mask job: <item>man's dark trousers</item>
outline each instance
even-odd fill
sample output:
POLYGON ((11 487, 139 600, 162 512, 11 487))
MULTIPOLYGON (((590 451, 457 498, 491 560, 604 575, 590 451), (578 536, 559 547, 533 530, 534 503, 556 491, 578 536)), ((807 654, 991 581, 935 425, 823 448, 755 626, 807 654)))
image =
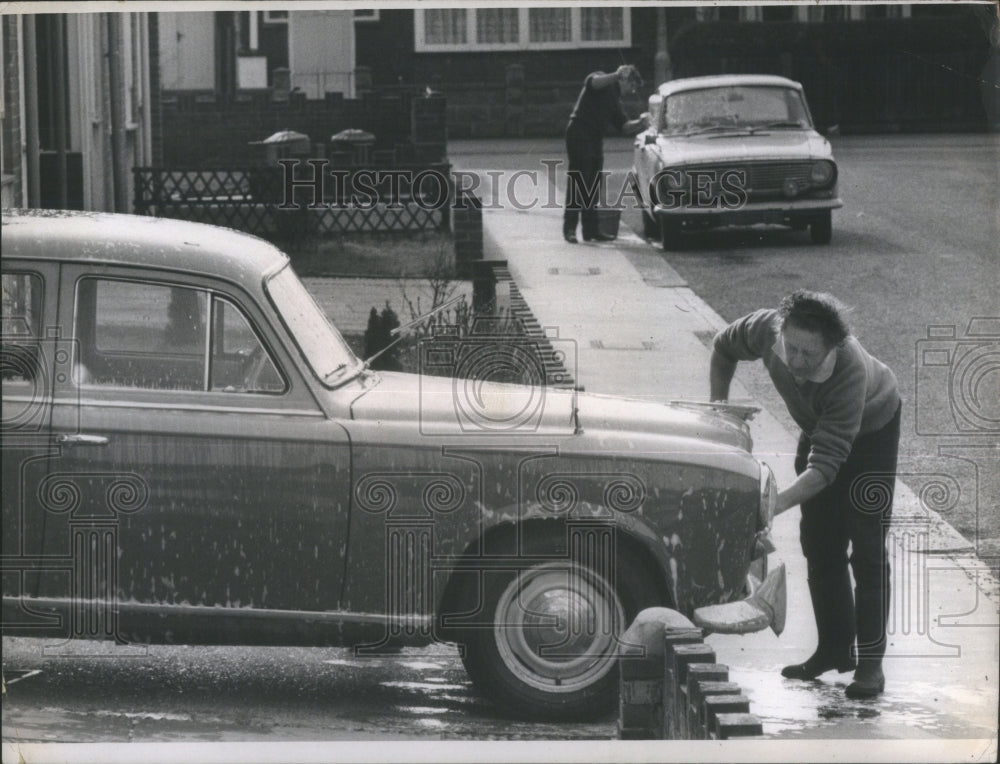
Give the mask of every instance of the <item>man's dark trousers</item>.
MULTIPOLYGON (((857 637, 858 660, 881 663, 886 648, 886 624, 890 593, 890 572, 885 545, 892 509, 900 429, 900 409, 891 421, 878 431, 859 435, 833 483, 801 505, 800 541, 807 561, 809 585, 821 646, 837 652, 848 648, 857 637), (852 603, 848 563, 854 573, 855 589, 852 603), (848 559, 848 542, 852 552, 848 559)), ((809 438, 804 433, 800 438, 795 467, 798 474, 804 470, 810 448, 809 438)))
POLYGON ((582 219, 582 236, 587 237, 596 237, 599 233, 599 220, 597 210, 597 203, 600 193, 600 179, 603 168, 603 137, 571 121, 566 129, 566 140, 568 159, 567 189, 564 216, 564 234, 575 233, 578 221, 582 219))

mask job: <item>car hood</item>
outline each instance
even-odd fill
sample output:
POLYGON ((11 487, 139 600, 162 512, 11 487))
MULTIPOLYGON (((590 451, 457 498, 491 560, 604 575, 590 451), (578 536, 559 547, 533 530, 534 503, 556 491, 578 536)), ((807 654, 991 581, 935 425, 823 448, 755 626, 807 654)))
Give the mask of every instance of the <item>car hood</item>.
POLYGON ((666 166, 671 166, 739 161, 825 159, 833 158, 830 143, 815 131, 780 129, 753 133, 712 133, 688 137, 659 135, 657 141, 657 150, 666 166))
POLYGON ((486 382, 474 383, 450 378, 381 371, 379 381, 357 397, 351 405, 351 419, 387 424, 416 421, 420 436, 486 435, 516 437, 574 437, 583 449, 619 447, 626 438, 634 449, 672 450, 666 441, 675 441, 678 448, 689 449, 691 440, 698 441, 700 447, 715 445, 724 450, 749 452, 752 446, 748 426, 739 414, 683 403, 672 404, 548 388, 541 388, 486 382))

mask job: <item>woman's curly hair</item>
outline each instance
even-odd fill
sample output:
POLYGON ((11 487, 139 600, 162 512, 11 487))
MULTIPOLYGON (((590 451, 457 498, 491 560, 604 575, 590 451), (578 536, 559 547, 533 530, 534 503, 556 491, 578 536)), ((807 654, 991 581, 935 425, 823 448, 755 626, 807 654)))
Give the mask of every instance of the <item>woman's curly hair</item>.
POLYGON ((840 345, 850 334, 850 329, 844 315, 847 311, 846 307, 830 294, 805 290, 797 290, 782 299, 778 309, 781 325, 790 324, 804 330, 820 334, 828 347, 840 345))

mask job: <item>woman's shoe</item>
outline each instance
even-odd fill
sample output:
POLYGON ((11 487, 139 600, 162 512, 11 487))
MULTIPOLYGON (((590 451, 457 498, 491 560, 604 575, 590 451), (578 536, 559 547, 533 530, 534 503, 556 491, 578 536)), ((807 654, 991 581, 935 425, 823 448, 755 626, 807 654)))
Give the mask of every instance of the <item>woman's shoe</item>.
POLYGON ((880 665, 861 661, 854 675, 854 680, 845 690, 846 697, 853 699, 867 699, 876 697, 884 691, 885 683, 885 678, 880 665))
POLYGON ((786 666, 780 671, 783 677, 795 679, 811 680, 830 670, 835 670, 842 673, 855 669, 858 665, 852 650, 842 651, 818 650, 803 663, 786 666))

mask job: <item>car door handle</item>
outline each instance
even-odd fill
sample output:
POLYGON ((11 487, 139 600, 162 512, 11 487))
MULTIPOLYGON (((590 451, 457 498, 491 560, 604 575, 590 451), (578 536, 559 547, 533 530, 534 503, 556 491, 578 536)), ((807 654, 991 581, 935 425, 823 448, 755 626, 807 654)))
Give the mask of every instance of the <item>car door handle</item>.
POLYGON ((58 434, 56 437, 56 442, 61 445, 106 445, 110 442, 107 437, 98 435, 78 434, 58 434))

